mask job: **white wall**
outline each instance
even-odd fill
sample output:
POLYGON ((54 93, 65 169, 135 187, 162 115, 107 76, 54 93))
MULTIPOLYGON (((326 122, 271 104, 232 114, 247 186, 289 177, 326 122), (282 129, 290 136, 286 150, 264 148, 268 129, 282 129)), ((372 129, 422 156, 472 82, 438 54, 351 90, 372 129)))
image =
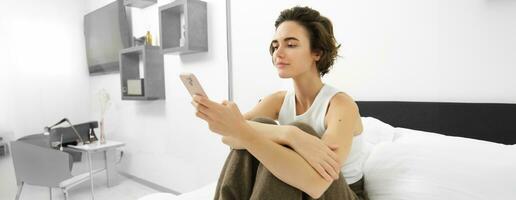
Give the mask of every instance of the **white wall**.
MULTIPOLYGON (((90 77, 90 90, 92 105, 92 118, 98 118, 99 108, 96 93, 103 88, 111 94, 112 106, 107 112, 105 121, 106 125, 107 138, 126 142, 126 153, 120 166, 122 171, 170 189, 180 192, 186 192, 216 180, 229 149, 220 142, 220 137, 210 132, 206 124, 195 116, 194 108, 190 104, 191 99, 178 77, 181 72, 186 71, 196 74, 210 98, 219 102, 228 97, 226 48, 225 1, 210 0, 206 1, 208 9, 208 29, 209 51, 201 53, 180 56, 172 54, 165 54, 165 76, 166 100, 152 101, 121 101, 120 92, 120 80, 119 73, 108 75, 90 77)), ((138 37, 143 36, 149 29, 155 39, 159 41, 158 34, 159 27, 158 8, 173 1, 158 1, 158 3, 144 9, 132 8, 134 35, 138 37)), ((98 0, 87 2, 88 13, 112 1, 98 0)))
POLYGON ((316 9, 331 19, 334 24, 336 37, 342 45, 339 59, 325 81, 351 94, 356 100, 442 101, 465 102, 485 102, 516 103, 516 95, 516 23, 516 2, 500 0, 439 0, 349 1, 279 1, 265 0, 257 4, 244 1, 232 1, 233 52, 235 88, 235 99, 243 110, 249 110, 259 98, 286 87, 290 87, 290 81, 281 81, 271 63, 268 47, 274 32, 274 22, 281 10, 297 5, 308 6, 316 9))
MULTIPOLYGON (((10 126, 8 122, 9 110, 8 111, 10 102, 8 97, 10 88, 9 74, 7 70, 9 70, 8 65, 9 67, 11 62, 9 55, 8 57, 9 51, 9 47, 6 45, 0 48, 0 71, 4 72, 0 74, 0 137, 6 138, 7 132, 11 130, 10 126)), ((6 17, 0 17, 0 38, 7 38, 7 34, 3 27, 6 27, 6 17)), ((5 13, 5 6, 0 6, 0 13, 5 13)))
POLYGON ((14 132, 14 139, 27 135, 42 132, 43 127, 54 123, 64 117, 68 117, 72 122, 81 122, 89 120, 90 107, 89 102, 89 83, 86 65, 82 27, 82 15, 85 5, 83 0, 54 0, 46 1, 24 0, 2 0, 0 4, 0 28, 2 43, 0 70, 2 70, 0 92, 2 92, 0 103, 2 111, 5 117, 0 117, 0 124, 14 132))

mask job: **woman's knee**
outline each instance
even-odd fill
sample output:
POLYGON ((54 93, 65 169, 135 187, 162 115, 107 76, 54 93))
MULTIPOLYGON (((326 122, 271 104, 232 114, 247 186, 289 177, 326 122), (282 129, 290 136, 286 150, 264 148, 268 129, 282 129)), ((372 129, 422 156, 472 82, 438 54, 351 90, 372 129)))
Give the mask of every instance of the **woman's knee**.
POLYGON ((315 136, 319 138, 320 138, 320 137, 317 133, 314 128, 313 128, 309 125, 305 123, 301 122, 291 122, 293 123, 288 124, 294 126, 307 133, 315 136))

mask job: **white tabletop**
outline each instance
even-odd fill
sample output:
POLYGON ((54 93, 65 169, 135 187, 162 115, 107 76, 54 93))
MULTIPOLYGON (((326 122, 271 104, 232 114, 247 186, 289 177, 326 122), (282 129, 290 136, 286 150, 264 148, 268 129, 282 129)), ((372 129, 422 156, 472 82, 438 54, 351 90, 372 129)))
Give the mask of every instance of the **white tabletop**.
POLYGON ((73 145, 68 145, 68 147, 74 149, 82 151, 86 151, 90 152, 101 151, 109 148, 113 148, 120 147, 125 145, 126 144, 122 142, 109 140, 104 144, 100 144, 100 142, 98 141, 93 142, 89 144, 81 145, 77 146, 73 145))

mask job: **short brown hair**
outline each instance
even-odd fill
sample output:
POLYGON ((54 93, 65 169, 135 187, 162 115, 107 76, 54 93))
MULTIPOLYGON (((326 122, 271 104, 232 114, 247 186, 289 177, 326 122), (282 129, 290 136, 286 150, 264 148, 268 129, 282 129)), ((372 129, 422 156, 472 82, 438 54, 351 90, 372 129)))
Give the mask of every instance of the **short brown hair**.
MULTIPOLYGON (((330 69, 333 65, 338 53, 339 43, 338 45, 333 33, 333 26, 331 22, 328 18, 323 16, 317 11, 308 7, 302 7, 296 6, 282 11, 275 22, 275 28, 277 29, 280 24, 286 21, 293 21, 304 27, 307 31, 309 35, 310 45, 311 51, 320 51, 322 55, 316 63, 318 71, 321 77, 328 73, 330 69)), ((271 56, 274 52, 274 49, 271 43, 269 50, 271 56)))

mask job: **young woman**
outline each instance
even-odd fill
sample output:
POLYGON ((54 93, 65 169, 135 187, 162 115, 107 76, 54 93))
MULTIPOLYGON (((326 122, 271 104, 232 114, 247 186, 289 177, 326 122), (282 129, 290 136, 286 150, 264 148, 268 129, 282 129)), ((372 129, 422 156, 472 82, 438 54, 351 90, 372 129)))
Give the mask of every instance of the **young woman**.
POLYGON ((250 111, 242 115, 235 103, 226 101, 219 104, 201 96, 195 96, 193 103, 197 110, 196 115, 208 123, 210 130, 223 136, 223 142, 232 148, 219 179, 215 199, 302 199, 313 198, 336 199, 367 199, 363 190, 363 177, 361 166, 363 161, 361 132, 362 126, 357 105, 350 96, 322 82, 321 77, 328 73, 336 58, 339 46, 334 39, 332 22, 317 11, 307 7, 296 7, 282 11, 275 23, 276 31, 269 48, 273 63, 280 77, 293 79, 294 90, 276 92, 264 98, 250 111), (281 125, 276 125, 274 120, 278 120, 281 125))

